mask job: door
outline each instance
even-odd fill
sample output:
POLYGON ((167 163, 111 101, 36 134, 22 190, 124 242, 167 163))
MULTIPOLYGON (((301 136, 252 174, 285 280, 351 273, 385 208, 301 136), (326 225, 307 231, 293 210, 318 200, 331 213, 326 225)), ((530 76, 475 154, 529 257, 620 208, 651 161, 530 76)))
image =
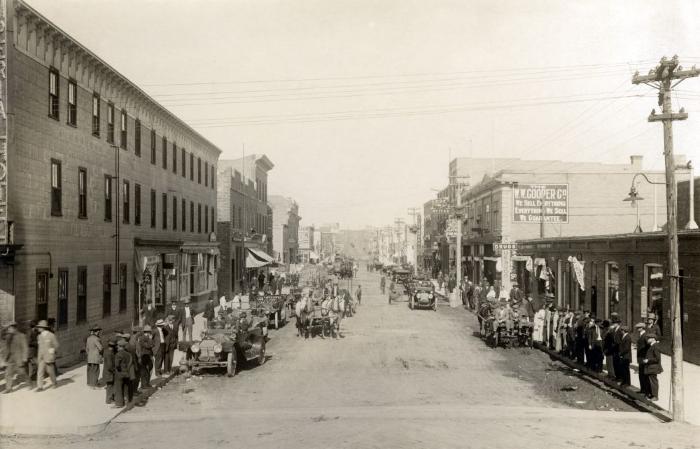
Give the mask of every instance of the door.
POLYGON ((49 273, 45 270, 37 270, 36 275, 36 311, 35 313, 37 321, 42 320, 48 320, 48 293, 49 273))
POLYGON ((592 261, 590 270, 591 272, 591 278, 590 301, 591 301, 590 308, 592 316, 598 316, 597 311, 598 296, 597 273, 597 264, 592 261))
POLYGON ((635 280, 634 271, 634 266, 627 264, 626 287, 626 292, 625 297, 627 302, 626 311, 626 317, 625 321, 628 326, 632 329, 636 315, 635 299, 634 294, 634 284, 635 280))

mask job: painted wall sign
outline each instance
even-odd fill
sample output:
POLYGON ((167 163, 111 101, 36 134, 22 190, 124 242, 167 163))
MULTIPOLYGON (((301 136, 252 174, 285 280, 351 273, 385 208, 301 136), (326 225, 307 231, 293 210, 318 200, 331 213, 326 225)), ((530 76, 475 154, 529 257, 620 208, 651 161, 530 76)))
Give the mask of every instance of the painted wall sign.
POLYGON ((513 203, 513 221, 517 223, 568 223, 569 214, 568 191, 568 184, 521 184, 513 190, 514 194, 513 203))

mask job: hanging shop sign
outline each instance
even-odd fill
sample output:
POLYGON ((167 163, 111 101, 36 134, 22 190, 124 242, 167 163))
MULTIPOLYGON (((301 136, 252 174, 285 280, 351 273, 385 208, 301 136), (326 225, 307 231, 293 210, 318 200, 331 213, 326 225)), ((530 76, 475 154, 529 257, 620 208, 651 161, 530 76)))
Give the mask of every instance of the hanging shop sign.
POLYGON ((453 237, 457 237, 459 231, 460 221, 461 220, 455 219, 448 219, 446 223, 446 232, 445 230, 446 237, 450 238, 453 237))
POLYGON ((520 184, 513 189, 514 194, 513 203, 513 221, 517 223, 568 223, 569 214, 568 191, 568 184, 520 184))

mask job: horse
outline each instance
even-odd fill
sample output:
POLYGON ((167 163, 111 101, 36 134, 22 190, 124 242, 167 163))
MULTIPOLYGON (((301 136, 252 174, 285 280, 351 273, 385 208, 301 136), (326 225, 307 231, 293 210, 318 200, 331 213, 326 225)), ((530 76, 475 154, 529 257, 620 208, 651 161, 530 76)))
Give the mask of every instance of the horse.
POLYGON ((303 296, 295 305, 296 325, 298 333, 298 336, 304 336, 308 339, 308 327, 310 323, 311 317, 313 310, 313 303, 312 299, 308 296, 303 296))
POLYGON ((336 337, 340 335, 340 324, 345 315, 346 307, 346 296, 340 293, 338 296, 326 298, 321 304, 322 316, 328 317, 329 329, 331 336, 336 337))

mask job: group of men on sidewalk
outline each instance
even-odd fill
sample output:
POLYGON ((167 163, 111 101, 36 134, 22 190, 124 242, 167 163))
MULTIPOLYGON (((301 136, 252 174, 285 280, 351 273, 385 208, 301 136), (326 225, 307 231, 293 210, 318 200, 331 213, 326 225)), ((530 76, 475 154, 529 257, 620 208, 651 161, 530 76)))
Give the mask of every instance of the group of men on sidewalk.
POLYGON ((2 338, 2 352, 5 368, 6 387, 3 393, 11 393, 15 385, 15 375, 18 381, 22 376, 30 388, 35 386, 37 391, 42 391, 44 387, 44 376, 48 374, 52 388, 57 388, 57 372, 55 364, 57 352, 59 345, 58 341, 46 320, 42 320, 37 323, 30 322, 28 328, 23 333, 19 328, 18 323, 13 321, 9 323, 3 331, 2 338), (34 379, 36 381, 35 385, 31 384, 34 379))

